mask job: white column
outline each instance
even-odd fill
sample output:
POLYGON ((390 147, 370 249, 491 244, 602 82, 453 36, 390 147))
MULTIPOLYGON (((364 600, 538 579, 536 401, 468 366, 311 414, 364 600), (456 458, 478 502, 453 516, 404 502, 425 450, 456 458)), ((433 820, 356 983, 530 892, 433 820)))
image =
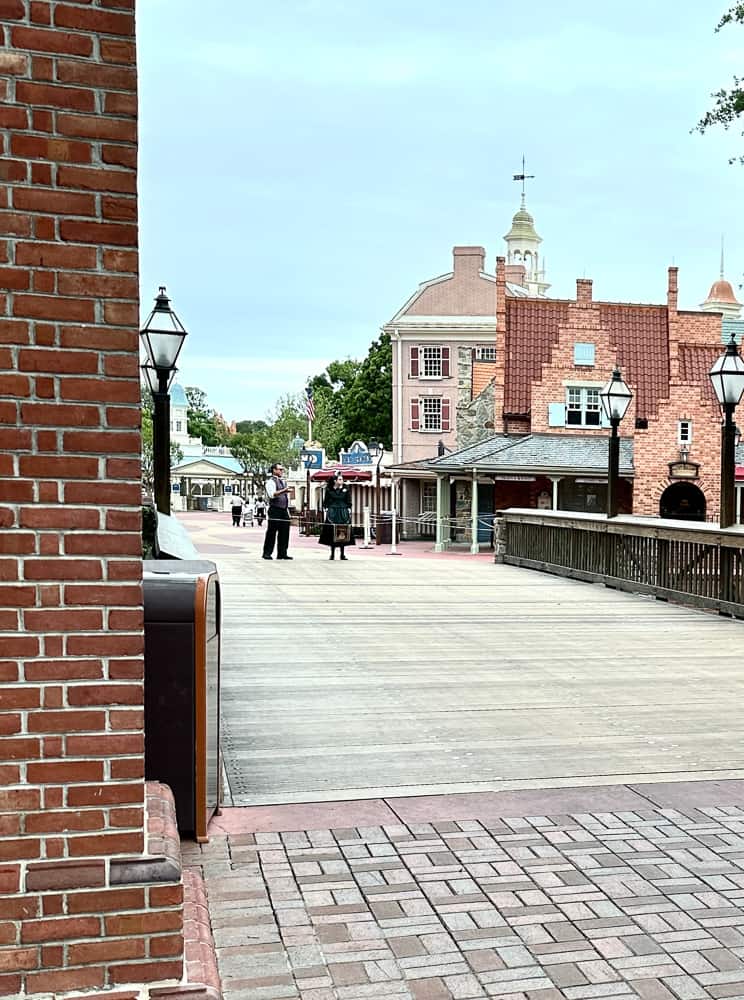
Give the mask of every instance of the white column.
POLYGON ((442 475, 438 475, 436 482, 436 531, 435 552, 441 552, 445 550, 444 537, 444 508, 445 486, 445 480, 442 475))
POLYGON ((397 550, 397 544, 396 540, 397 534, 397 504, 398 504, 396 487, 397 483, 394 476, 391 475, 391 484, 390 488, 391 496, 391 502, 390 507, 392 511, 391 538, 391 547, 389 555, 401 555, 397 550))
POLYGON ((472 473, 471 496, 471 554, 479 554, 478 531, 478 481, 477 470, 474 466, 472 473))
POLYGON ((561 480, 561 477, 551 477, 552 487, 552 506, 553 510, 558 510, 558 485, 561 480))

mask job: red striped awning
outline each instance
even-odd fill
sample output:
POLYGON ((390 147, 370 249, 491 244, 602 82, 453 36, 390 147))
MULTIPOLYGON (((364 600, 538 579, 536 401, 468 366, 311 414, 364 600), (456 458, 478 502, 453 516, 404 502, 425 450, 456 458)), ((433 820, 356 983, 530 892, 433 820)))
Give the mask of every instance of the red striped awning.
POLYGON ((350 482, 358 482, 372 480, 372 471, 368 468, 360 468, 348 465, 334 465, 320 470, 311 476, 311 481, 326 481, 339 474, 343 475, 344 479, 350 482))

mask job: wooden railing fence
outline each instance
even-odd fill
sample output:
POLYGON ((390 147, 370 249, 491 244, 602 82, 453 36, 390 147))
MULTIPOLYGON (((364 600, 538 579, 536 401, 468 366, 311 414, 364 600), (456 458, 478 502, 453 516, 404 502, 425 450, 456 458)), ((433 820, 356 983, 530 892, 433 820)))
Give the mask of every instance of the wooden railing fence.
POLYGON ((672 521, 631 516, 608 519, 600 515, 512 509, 499 513, 495 534, 496 561, 585 580, 693 606, 707 608, 744 618, 744 526, 723 530, 709 523, 672 521))

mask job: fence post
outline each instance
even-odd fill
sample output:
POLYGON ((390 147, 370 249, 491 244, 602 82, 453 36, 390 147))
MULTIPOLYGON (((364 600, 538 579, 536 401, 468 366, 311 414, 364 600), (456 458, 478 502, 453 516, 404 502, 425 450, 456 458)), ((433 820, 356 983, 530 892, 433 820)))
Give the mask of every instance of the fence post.
POLYGON ((371 535, 371 524, 370 509, 368 505, 363 508, 363 534, 364 540, 361 548, 372 548, 371 535))
POLYGON ((508 523, 503 517, 497 517, 494 521, 494 563, 504 564, 507 547, 507 535, 508 523))

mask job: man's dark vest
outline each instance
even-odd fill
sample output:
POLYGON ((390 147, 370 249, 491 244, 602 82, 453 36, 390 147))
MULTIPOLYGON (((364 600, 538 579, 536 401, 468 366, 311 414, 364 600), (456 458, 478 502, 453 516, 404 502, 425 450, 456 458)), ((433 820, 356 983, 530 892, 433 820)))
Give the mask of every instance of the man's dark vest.
MULTIPOLYGON (((268 500, 271 507, 283 509, 288 509, 289 501, 289 496, 286 492, 278 495, 276 494, 268 500)), ((278 477, 272 477, 278 489, 286 489, 286 482, 278 477)))

